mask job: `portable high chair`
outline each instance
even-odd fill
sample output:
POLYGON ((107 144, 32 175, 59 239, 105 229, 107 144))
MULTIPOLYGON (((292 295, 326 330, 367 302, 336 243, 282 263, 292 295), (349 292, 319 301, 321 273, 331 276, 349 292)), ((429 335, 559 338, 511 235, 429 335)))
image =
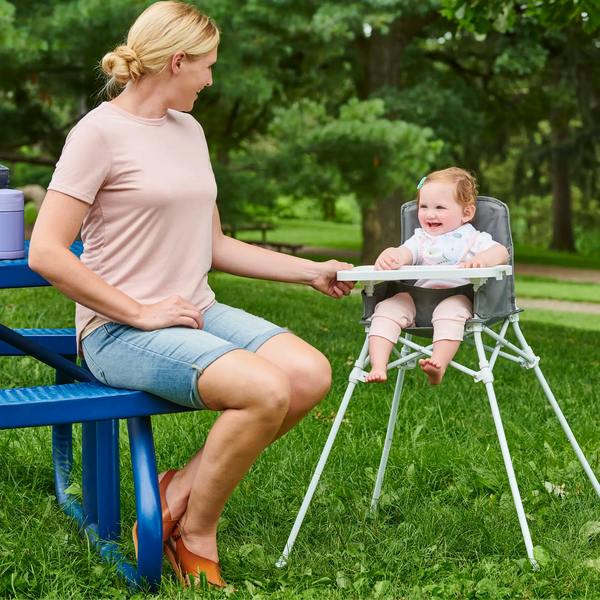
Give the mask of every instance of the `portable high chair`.
MULTIPOLYGON (((568 439, 596 492, 600 498, 600 486, 577 442, 539 367, 539 359, 528 344, 519 327, 519 314, 521 310, 516 306, 513 271, 513 246, 511 237, 508 206, 495 199, 486 197, 479 197, 473 226, 478 230, 486 232, 509 250, 510 264, 489 268, 459 269, 452 267, 409 266, 391 271, 375 271, 373 267, 358 267, 353 270, 338 272, 338 281, 361 281, 363 285, 363 317, 360 323, 365 326, 367 336, 359 356, 349 377, 349 383, 316 469, 278 565, 282 566, 286 563, 305 516, 357 383, 363 382, 369 362, 368 349, 368 335, 371 317, 377 303, 400 292, 408 292, 413 297, 417 310, 415 327, 404 329, 398 343, 402 346, 401 351, 394 347, 396 359, 388 363, 387 370, 398 370, 386 437, 370 509, 376 510, 391 445, 406 370, 415 368, 417 359, 432 355, 433 343, 423 346, 413 341, 413 336, 433 338, 431 321, 433 309, 443 298, 456 294, 465 294, 473 300, 474 318, 466 321, 464 341, 475 346, 479 360, 479 371, 473 370, 452 360, 450 365, 485 385, 528 557, 533 567, 539 568, 533 554, 533 546, 506 439, 493 385, 493 369, 498 358, 509 360, 528 370, 533 370, 568 439), (421 278, 470 279, 471 285, 447 289, 429 289, 414 287, 414 283, 421 278), (506 335, 511 326, 519 346, 507 341, 506 335), (483 342, 483 333, 492 339, 489 346, 483 342), (500 332, 495 332, 491 327, 501 323, 500 332)), ((401 206, 402 240, 407 240, 419 225, 416 200, 401 206)))

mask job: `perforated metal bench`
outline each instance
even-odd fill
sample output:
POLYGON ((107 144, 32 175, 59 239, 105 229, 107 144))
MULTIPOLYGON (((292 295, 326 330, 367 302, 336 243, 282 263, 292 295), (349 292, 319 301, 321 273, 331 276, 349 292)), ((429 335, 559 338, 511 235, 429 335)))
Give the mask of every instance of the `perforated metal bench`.
MULTIPOLYGON (((0 429, 52 426, 54 476, 57 500, 64 512, 76 522, 81 532, 97 550, 102 558, 115 564, 118 571, 135 590, 145 585, 154 590, 160 585, 162 566, 162 519, 150 415, 174 413, 190 410, 148 393, 110 388, 95 380, 88 370, 76 365, 75 329, 24 329, 12 330, 0 325, 0 356, 30 355, 56 369, 56 385, 0 390, 0 429), (137 567, 127 561, 119 549, 120 521, 119 425, 119 419, 127 419, 137 509, 139 550, 137 567), (72 423, 82 423, 82 502, 66 491, 71 482, 73 460, 72 423)), ((49 286, 48 282, 28 268, 27 257, 21 261, 0 261, 0 288, 49 286)), ((71 249, 78 257, 83 251, 81 242, 76 242, 71 249)))

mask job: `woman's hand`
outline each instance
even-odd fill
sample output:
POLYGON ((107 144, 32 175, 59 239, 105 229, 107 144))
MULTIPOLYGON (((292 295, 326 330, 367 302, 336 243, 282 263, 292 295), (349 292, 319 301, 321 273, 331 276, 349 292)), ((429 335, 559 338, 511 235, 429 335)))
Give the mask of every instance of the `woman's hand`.
POLYGON ((378 257, 374 266, 375 270, 393 270, 398 268, 403 264, 403 257, 399 248, 390 247, 383 251, 378 257))
POLYGON ((174 295, 160 302, 150 305, 142 305, 139 317, 131 325, 141 330, 148 331, 176 326, 180 326, 189 327, 195 329, 202 329, 204 324, 203 316, 200 310, 187 300, 178 295, 174 295))
POLYGON ((349 295, 355 284, 354 282, 347 282, 337 281, 337 271, 342 270, 354 269, 353 265, 349 263, 345 263, 335 260, 330 260, 322 263, 313 263, 320 269, 311 283, 313 288, 327 295, 337 299, 341 298, 345 295, 349 295))

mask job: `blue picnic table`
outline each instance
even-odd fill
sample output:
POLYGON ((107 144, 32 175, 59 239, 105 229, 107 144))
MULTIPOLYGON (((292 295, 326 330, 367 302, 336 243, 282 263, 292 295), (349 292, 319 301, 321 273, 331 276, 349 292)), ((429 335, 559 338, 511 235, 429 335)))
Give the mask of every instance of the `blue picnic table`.
MULTIPOLYGON (((151 420, 152 415, 184 412, 190 410, 148 393, 112 388, 96 380, 86 368, 76 365, 77 351, 74 329, 10 329, 0 323, 0 356, 30 355, 56 369, 55 385, 0 390, 0 429, 52 426, 53 463, 56 497, 63 511, 76 522, 81 532, 104 560, 114 563, 118 571, 133 589, 147 587, 156 591, 161 581, 163 548, 162 535, 162 519, 151 420), (127 419, 134 483, 138 524, 139 555, 136 567, 123 556, 118 544, 121 535, 120 516, 119 419, 127 419), (73 423, 82 423, 82 502, 66 491, 71 482, 73 460, 72 427, 73 423)), ((28 243, 25 259, 0 261, 0 289, 49 286, 47 281, 28 267, 28 243)), ((83 251, 82 242, 75 242, 70 250, 79 257, 83 251)))

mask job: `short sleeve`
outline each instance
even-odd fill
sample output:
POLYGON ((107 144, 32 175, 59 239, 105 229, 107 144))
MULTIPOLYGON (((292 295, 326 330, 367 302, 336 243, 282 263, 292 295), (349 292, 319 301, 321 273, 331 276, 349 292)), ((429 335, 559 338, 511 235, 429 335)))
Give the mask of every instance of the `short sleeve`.
POLYGON ((67 138, 48 189, 66 194, 89 204, 93 203, 99 190, 103 187, 110 173, 111 159, 105 139, 99 129, 93 124, 86 122, 85 118, 72 129, 67 138))
POLYGON ((488 249, 494 245, 498 244, 498 242, 494 241, 490 234, 486 232, 479 232, 475 241, 470 251, 475 255, 488 249))
POLYGON ((412 263, 413 265, 418 264, 419 248, 418 238, 417 235, 413 235, 413 236, 404 242, 401 246, 407 248, 411 253, 413 258, 412 263))

